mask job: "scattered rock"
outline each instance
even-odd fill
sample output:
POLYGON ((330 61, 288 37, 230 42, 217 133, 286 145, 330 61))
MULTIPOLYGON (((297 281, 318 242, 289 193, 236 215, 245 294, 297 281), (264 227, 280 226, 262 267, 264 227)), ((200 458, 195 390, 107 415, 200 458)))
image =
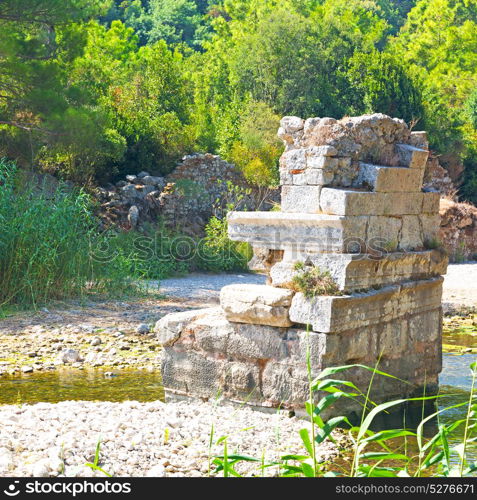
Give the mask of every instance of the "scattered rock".
POLYGON ((148 325, 146 324, 141 324, 136 328, 136 332, 139 334, 148 334, 150 331, 150 329, 148 325))
POLYGON ((57 360, 63 363, 75 363, 81 361, 81 358, 79 352, 73 349, 63 349, 59 355, 57 360))
POLYGON ((102 342, 101 338, 99 337, 95 337, 91 340, 90 345, 93 346, 97 346, 101 344, 102 342))

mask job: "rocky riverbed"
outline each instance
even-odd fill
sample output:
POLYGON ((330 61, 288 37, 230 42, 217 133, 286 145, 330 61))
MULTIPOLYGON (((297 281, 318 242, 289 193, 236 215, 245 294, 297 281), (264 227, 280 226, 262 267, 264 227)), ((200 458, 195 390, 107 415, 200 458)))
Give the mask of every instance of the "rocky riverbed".
MULTIPOLYGON (((100 455, 99 466, 106 472, 115 476, 187 476, 196 477, 209 475, 209 463, 214 456, 223 454, 223 444, 216 444, 221 437, 227 436, 228 452, 251 456, 269 463, 288 453, 305 454, 298 431, 310 424, 284 413, 265 414, 243 407, 191 401, 138 403, 133 401, 119 403, 103 402, 74 402, 68 401, 55 404, 17 405, 0 406, 0 476, 36 476, 40 477, 105 476, 102 472, 93 470, 84 464, 94 461, 96 445, 100 442, 100 455)), ((319 460, 325 462, 338 455, 339 445, 327 441, 318 448, 319 460)), ((242 473, 248 475, 261 475, 260 462, 248 462, 236 467, 242 473)), ((263 470, 265 476, 277 475, 277 467, 263 470)), ((335 433, 338 443, 345 446, 347 441, 341 434, 335 433)), ((210 474, 215 476, 215 467, 212 463, 210 474)))
MULTIPOLYGON (((228 435, 229 452, 238 452, 260 458, 265 449, 266 460, 274 460, 284 453, 304 453, 298 431, 308 424, 284 414, 267 415, 248 409, 188 401, 175 403, 101 402, 69 401, 53 404, 41 403, 33 405, 17 404, 0 406, 0 476, 78 476, 103 475, 84 466, 93 459, 97 442, 101 438, 101 467, 107 472, 116 476, 207 476, 209 469, 209 442, 213 423, 215 443, 223 435, 228 435)), ((159 353, 156 341, 150 331, 155 322, 166 314, 216 304, 220 288, 229 283, 261 283, 265 278, 255 275, 195 275, 182 279, 164 280, 161 290, 166 296, 123 301, 60 304, 33 312, 17 314, 0 319, 0 373, 18 375, 64 369, 77 371, 95 367, 104 370, 138 369, 157 370, 159 353)), ((461 303, 472 310, 477 296, 472 292, 476 282, 477 265, 450 266, 450 275, 444 284, 444 301, 453 305, 453 314, 461 303)), ((338 447, 329 442, 318 450, 324 460, 338 455, 338 447)), ((462 323, 456 315, 445 320, 448 334, 462 323)), ((245 474, 259 474, 257 465, 253 463, 242 466, 245 474)), ((466 335, 475 331, 475 316, 466 319, 466 335)), ((220 455, 223 451, 222 445, 213 445, 210 455, 220 455)), ((266 474, 274 475, 276 468, 266 469, 266 474)))

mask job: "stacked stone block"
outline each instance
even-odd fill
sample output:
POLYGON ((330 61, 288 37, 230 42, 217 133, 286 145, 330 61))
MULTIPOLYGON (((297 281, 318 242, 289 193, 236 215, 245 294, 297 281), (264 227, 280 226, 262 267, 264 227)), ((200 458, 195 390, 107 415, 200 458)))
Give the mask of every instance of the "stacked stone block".
MULTIPOLYGON (((235 212, 228 215, 230 239, 251 243, 255 250, 254 267, 268 270, 269 285, 230 285, 221 290, 220 308, 165 316, 157 323, 156 330, 163 347, 163 376, 166 389, 175 393, 207 397, 221 394, 229 399, 264 406, 300 409, 307 398, 306 354, 309 349, 314 376, 325 367, 356 363, 379 367, 401 379, 384 378, 374 383, 373 397, 377 401, 419 393, 426 386, 427 395, 436 389, 441 368, 441 314, 442 275, 446 271, 447 259, 440 250, 434 249, 438 226, 439 195, 422 191, 423 174, 428 155, 425 132, 412 133, 403 121, 382 115, 369 115, 343 120, 289 117, 282 118, 279 134, 287 147, 280 161, 282 196, 281 212, 235 212), (295 263, 329 272, 341 294, 309 297, 295 289, 294 278, 300 272, 295 263)), ((365 390, 369 379, 369 372, 356 369, 345 375, 365 390)), ((357 408, 347 407, 332 410, 349 413, 357 408)))

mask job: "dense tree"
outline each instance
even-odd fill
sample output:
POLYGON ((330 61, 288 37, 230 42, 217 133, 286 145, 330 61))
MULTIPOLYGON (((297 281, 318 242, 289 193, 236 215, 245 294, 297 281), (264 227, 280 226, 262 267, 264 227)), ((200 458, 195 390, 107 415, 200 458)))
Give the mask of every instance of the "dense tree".
POLYGON ((406 23, 391 47, 392 52, 410 66, 410 71, 420 76, 424 86, 424 102, 426 109, 426 125, 429 129, 434 146, 441 151, 462 149, 462 141, 460 128, 465 120, 463 113, 464 104, 477 81, 477 0, 420 0, 410 12, 406 23))
POLYGON ((418 82, 411 78, 407 71, 396 58, 388 54, 374 51, 368 54, 364 53, 356 53, 349 61, 349 68, 347 72, 347 77, 350 87, 350 91, 347 96, 349 104, 349 109, 352 114, 357 114, 379 112, 404 119, 408 122, 416 123, 423 120, 424 112, 421 101, 422 98, 418 82))
POLYGON ((146 168, 158 172, 168 172, 181 154, 194 150, 217 152, 235 163, 257 186, 274 180, 280 148, 275 136, 279 115, 336 116, 376 111, 398 116, 429 130, 432 148, 461 157, 466 166, 464 194, 473 200, 475 170, 472 156, 477 147, 475 89, 477 85, 477 0, 54 0, 4 0, 0 2, 0 153, 82 181, 89 179, 104 180, 146 168))
POLYGON ((108 26, 115 20, 121 20, 125 25, 134 29, 141 45, 154 43, 159 40, 164 40, 169 44, 179 44, 183 43, 200 51, 203 41, 209 37, 211 31, 208 13, 212 3, 207 0, 114 0, 108 12, 101 20, 108 26))

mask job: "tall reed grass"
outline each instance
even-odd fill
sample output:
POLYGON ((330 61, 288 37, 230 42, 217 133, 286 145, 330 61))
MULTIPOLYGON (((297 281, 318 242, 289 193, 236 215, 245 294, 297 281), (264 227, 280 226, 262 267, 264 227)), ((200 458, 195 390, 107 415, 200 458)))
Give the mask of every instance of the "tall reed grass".
POLYGON ((61 184, 53 191, 34 186, 21 179, 14 164, 2 158, 0 165, 0 307, 7 306, 37 307, 50 300, 68 298, 105 290, 118 290, 126 284, 127 276, 124 267, 113 260, 101 262, 94 256, 99 254, 104 238, 98 231, 91 201, 84 192, 72 190, 61 184))
MULTIPOLYGON (((472 387, 467 401, 449 406, 422 417, 416 428, 395 428, 377 431, 372 430, 376 417, 400 406, 410 403, 424 404, 429 401, 436 400, 439 396, 426 396, 393 400, 378 404, 369 399, 374 377, 396 377, 364 365, 350 365, 326 368, 316 378, 312 378, 308 352, 308 366, 310 398, 305 404, 310 423, 309 428, 302 429, 299 433, 306 453, 300 454, 285 454, 275 462, 261 464, 254 475, 262 475, 264 469, 275 469, 279 477, 419 477, 423 476, 442 477, 462 477, 477 474, 477 465, 470 452, 471 447, 475 448, 477 441, 477 396, 475 390, 475 382, 477 378, 477 363, 470 364, 470 375, 472 379, 472 387), (344 451, 348 456, 347 466, 318 462, 316 448, 328 439, 334 442, 333 431, 339 428, 348 435, 351 448, 344 451), (323 414, 338 401, 348 399, 359 403, 363 408, 359 425, 353 425, 346 416, 338 416, 325 420, 323 414), (346 371, 357 368, 372 372, 371 380, 366 392, 361 391, 355 384, 346 379, 346 371), (442 413, 459 407, 467 409, 465 417, 446 424, 442 423, 440 417, 442 413), (425 428, 431 421, 437 422, 437 432, 430 437, 426 436, 425 428), (323 395, 317 403, 315 399, 316 394, 323 395)), ((214 474, 242 477, 235 467, 242 462, 261 462, 258 458, 233 454, 225 447, 226 437, 222 436, 216 444, 223 444, 224 452, 213 460, 215 467, 214 474)))

